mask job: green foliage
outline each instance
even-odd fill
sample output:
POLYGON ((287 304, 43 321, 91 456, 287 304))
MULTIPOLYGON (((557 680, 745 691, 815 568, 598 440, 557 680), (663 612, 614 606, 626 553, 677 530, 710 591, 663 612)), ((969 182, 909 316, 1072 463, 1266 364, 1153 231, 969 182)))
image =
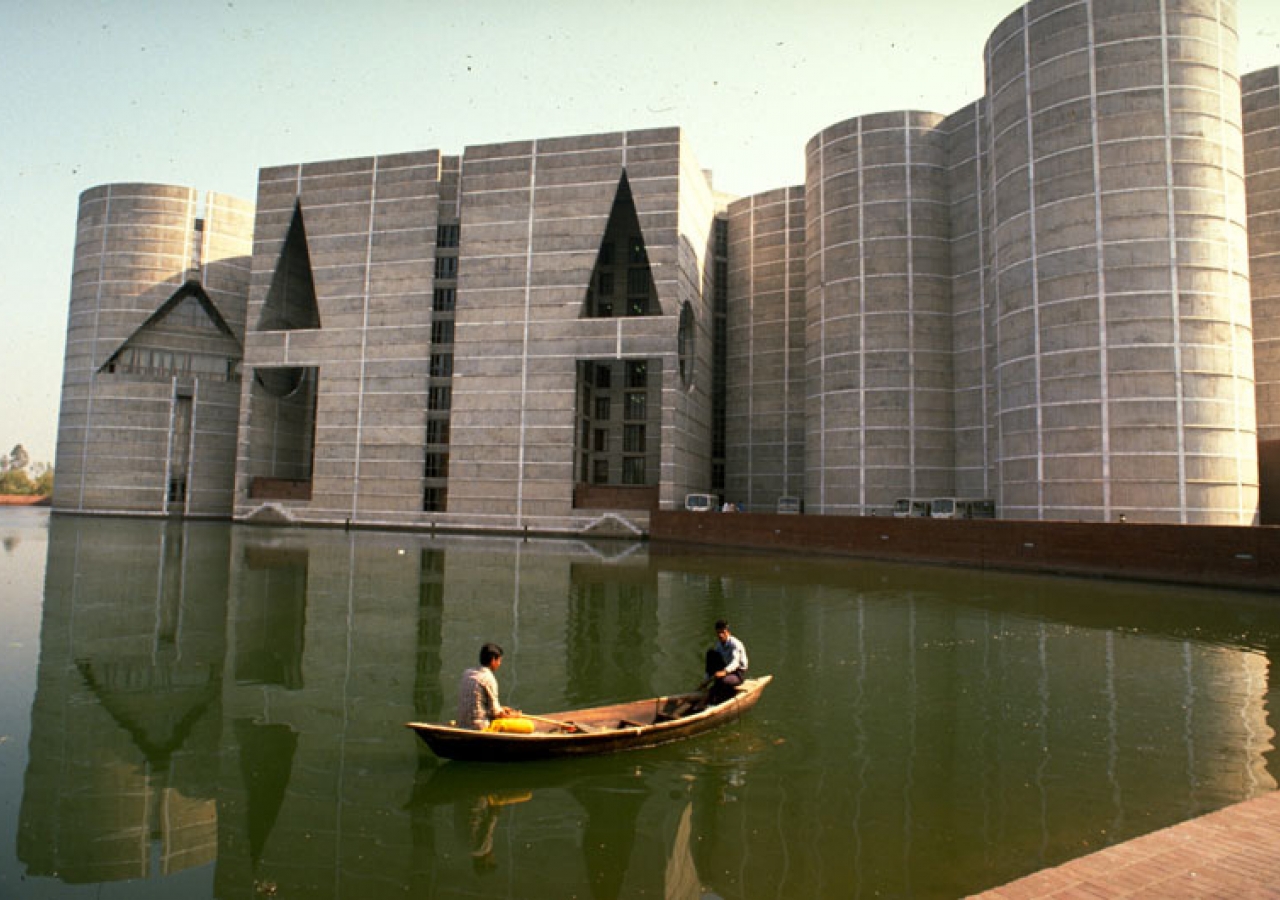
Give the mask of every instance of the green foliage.
POLYGON ((31 495, 35 493, 35 485, 24 469, 10 469, 0 474, 0 494, 17 495, 31 495))
POLYGON ((29 456, 23 445, 19 444, 14 446, 10 454, 0 456, 0 495, 36 496, 45 497, 52 495, 54 477, 54 469, 46 463, 31 463, 29 456))
POLYGON ((41 496, 48 496, 52 494, 54 479, 54 470, 46 467, 34 480, 24 469, 11 469, 0 473, 0 495, 41 496))
POLYGON ((54 481, 54 468, 46 468, 33 482, 34 489, 33 493, 40 496, 51 496, 53 491, 54 481))

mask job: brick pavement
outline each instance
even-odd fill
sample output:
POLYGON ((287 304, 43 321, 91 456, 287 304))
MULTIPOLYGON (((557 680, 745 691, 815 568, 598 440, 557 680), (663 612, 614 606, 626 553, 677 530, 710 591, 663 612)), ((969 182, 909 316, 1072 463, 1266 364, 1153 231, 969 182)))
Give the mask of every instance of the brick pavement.
POLYGON ((1280 900, 1280 790, 1097 852, 973 896, 978 900, 1102 900, 1109 898, 1141 900, 1280 900))

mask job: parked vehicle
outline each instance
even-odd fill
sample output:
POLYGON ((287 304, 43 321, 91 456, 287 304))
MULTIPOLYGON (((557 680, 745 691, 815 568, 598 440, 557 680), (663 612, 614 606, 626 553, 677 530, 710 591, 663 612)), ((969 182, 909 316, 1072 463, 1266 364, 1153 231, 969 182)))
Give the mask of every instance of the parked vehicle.
POLYGON ((929 517, 932 503, 928 500, 913 498, 901 498, 895 501, 893 512, 894 517, 929 517))
POLYGON ((685 502, 685 510, 693 512, 716 512, 719 508, 719 503, 717 495, 701 493, 691 493, 686 495, 685 502))
POLYGON ((969 518, 995 519, 995 511, 995 502, 991 499, 979 499, 966 501, 969 505, 969 518))
POLYGON ((959 499, 949 498, 936 498, 931 501, 930 518, 941 518, 970 519, 977 518, 994 518, 994 500, 959 499))
POLYGON ((803 511, 803 501, 797 497, 783 496, 778 499, 776 507, 776 512, 780 514, 801 514, 803 511))
POLYGON ((968 502, 951 497, 932 499, 930 506, 930 518, 968 518, 968 502))

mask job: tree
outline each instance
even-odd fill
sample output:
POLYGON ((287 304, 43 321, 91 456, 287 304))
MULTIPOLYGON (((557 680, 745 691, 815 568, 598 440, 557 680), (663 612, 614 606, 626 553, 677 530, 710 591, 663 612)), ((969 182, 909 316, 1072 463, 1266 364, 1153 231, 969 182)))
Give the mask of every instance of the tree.
POLYGON ((54 473, 53 467, 46 463, 32 463, 28 453, 21 444, 16 444, 9 455, 0 455, 0 495, 26 495, 49 496, 52 492, 54 473))
POLYGON ((29 456, 23 445, 17 443, 9 454, 7 468, 9 470, 17 469, 21 470, 25 470, 30 462, 29 456))
POLYGON ((34 493, 34 485, 24 469, 11 468, 0 474, 0 494, 11 495, 29 495, 34 493))
POLYGON ((52 495, 54 483, 54 469, 51 467, 46 467, 33 482, 33 493, 39 496, 47 497, 52 495))

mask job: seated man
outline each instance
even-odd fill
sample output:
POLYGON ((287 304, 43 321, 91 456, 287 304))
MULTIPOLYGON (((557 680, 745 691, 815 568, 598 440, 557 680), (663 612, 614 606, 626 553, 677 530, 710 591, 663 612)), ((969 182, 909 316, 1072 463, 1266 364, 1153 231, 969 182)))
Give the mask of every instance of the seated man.
POLYGON ((495 675, 502 662, 503 650, 497 644, 487 643, 481 647, 479 655, 479 666, 467 669, 463 674, 459 685, 457 719, 457 727, 483 731, 488 728, 492 720, 512 716, 515 711, 501 705, 498 698, 498 686, 495 675))
POLYGON ((715 623, 716 641, 706 653, 705 669, 708 680, 713 680, 708 697, 708 704, 713 705, 723 702, 734 695, 736 687, 744 682, 748 674, 748 661, 745 647, 742 642, 731 634, 726 620, 721 619, 715 623))

